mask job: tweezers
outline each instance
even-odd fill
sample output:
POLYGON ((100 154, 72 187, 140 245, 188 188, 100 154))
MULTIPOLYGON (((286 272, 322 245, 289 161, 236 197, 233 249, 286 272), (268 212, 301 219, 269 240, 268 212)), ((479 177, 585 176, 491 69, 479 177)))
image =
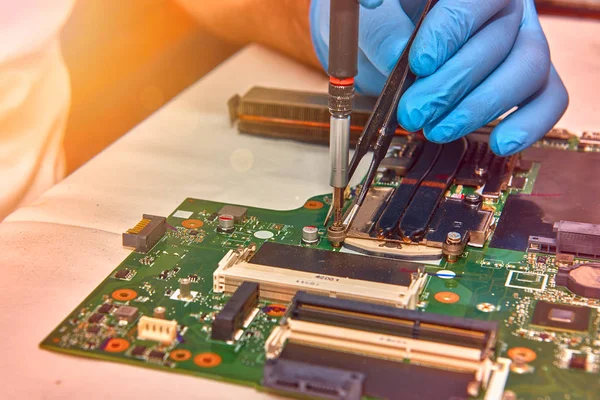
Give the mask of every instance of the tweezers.
POLYGON ((374 179, 381 162, 385 157, 398 126, 397 115, 398 104, 402 96, 417 78, 410 69, 409 62, 409 53, 415 38, 426 16, 438 0, 427 0, 423 11, 398 61, 390 74, 376 103, 373 112, 368 120, 362 133, 357 142, 354 154, 349 166, 349 178, 351 178, 360 162, 369 150, 373 150, 373 157, 365 179, 356 198, 353 206, 347 215, 344 222, 346 229, 350 226, 358 210, 362 205, 374 179))

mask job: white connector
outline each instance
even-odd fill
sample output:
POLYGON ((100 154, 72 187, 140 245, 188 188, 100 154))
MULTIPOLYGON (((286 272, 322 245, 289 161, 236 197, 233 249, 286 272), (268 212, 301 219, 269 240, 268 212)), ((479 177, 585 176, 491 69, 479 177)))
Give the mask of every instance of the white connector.
POLYGON ((167 344, 171 344, 177 337, 177 328, 178 324, 176 320, 168 320, 160 319, 144 316, 142 316, 139 321, 137 326, 138 332, 138 339, 151 340, 167 344))

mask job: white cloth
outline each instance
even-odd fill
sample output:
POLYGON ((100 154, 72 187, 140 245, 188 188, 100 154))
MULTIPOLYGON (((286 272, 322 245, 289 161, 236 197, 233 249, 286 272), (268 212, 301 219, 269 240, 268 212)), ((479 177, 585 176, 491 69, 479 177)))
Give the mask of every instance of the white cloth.
POLYGON ((58 39, 58 34, 70 12, 74 0, 0 0, 0 220, 20 204, 29 202, 63 177, 65 170, 62 142, 70 101, 69 77, 61 55, 58 39))

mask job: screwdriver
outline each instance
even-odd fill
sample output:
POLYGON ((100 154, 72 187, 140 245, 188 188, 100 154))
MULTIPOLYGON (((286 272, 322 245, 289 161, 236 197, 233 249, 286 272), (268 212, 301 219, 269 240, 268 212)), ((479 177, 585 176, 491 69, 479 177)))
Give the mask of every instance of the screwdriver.
POLYGON ((342 217, 344 202, 344 194, 349 178, 348 168, 349 162, 350 134, 350 115, 352 111, 354 95, 354 78, 358 73, 357 59, 358 49, 359 5, 358 0, 330 0, 330 25, 328 73, 330 77, 329 86, 330 136, 330 159, 331 165, 330 184, 333 188, 332 203, 325 224, 333 215, 333 223, 328 229, 328 239, 335 248, 341 246, 345 236, 342 217))

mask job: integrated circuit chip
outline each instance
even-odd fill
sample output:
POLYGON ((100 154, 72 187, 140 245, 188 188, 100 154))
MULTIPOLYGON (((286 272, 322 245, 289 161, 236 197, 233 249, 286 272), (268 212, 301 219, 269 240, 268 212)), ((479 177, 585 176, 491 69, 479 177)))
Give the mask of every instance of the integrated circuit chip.
POLYGON ((165 355, 165 353, 161 351, 157 350, 152 350, 149 355, 150 358, 157 359, 164 359, 165 355))
POLYGON ((566 331, 588 331, 591 309, 587 307, 574 306, 563 304, 557 304, 544 301, 537 301, 531 323, 538 326, 542 326, 548 329, 566 331))
POLYGON ((139 345, 135 346, 131 352, 132 355, 135 356, 139 357, 143 356, 146 351, 147 348, 144 346, 139 345))
POLYGON ((115 274, 115 278, 120 279, 127 280, 130 278, 131 272, 129 269, 119 269, 115 274))
POLYGON ((115 311, 114 315, 120 320, 124 320, 128 322, 129 323, 133 322, 137 317, 138 313, 138 309, 137 307, 129 306, 121 306, 115 311))
POLYGON ((244 207, 232 205, 225 205, 219 210, 218 214, 219 216, 224 215, 229 215, 233 216, 235 223, 243 222, 246 218, 248 208, 244 207))
POLYGON ((97 323, 101 321, 104 317, 105 316, 99 313, 95 313, 87 320, 91 323, 97 323))
POLYGON ((105 303, 98 308, 97 312, 101 314, 107 314, 111 311, 113 307, 111 304, 105 303))

